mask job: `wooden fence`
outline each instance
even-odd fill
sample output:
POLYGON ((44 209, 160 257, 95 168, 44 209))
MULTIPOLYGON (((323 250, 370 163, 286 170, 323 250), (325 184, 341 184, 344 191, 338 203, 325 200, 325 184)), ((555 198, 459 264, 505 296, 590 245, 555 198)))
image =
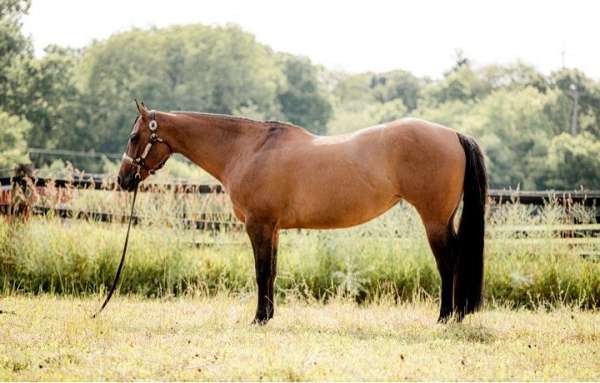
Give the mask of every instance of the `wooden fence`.
MULTIPOLYGON (((28 187, 43 188, 47 187, 113 191, 122 191, 113 180, 96 175, 80 177, 76 175, 70 179, 50 179, 40 178, 6 177, 0 178, 0 214, 7 214, 11 212, 12 196, 17 187, 24 190, 28 187)), ((569 207, 576 204, 588 207, 600 207, 600 191, 529 191, 507 190, 490 190, 489 195, 490 200, 495 204, 516 203, 538 206, 542 206, 550 201, 569 207)), ((212 185, 178 182, 174 183, 141 183, 138 191, 143 193, 148 192, 160 193, 169 192, 175 193, 218 194, 225 192, 221 185, 212 185)), ((30 213, 38 215, 45 215, 52 213, 63 218, 87 219, 105 222, 122 222, 126 221, 126 216, 100 212, 90 212, 73 210, 66 208, 53 208, 38 206, 31 206, 30 213)), ((238 229, 240 225, 230 215, 224 220, 205 213, 200 215, 200 219, 193 220, 182 217, 183 227, 202 230, 238 229)), ((140 222, 144 217, 134 217, 134 223, 140 222)), ((600 210, 598 208, 596 220, 600 223, 600 210)))

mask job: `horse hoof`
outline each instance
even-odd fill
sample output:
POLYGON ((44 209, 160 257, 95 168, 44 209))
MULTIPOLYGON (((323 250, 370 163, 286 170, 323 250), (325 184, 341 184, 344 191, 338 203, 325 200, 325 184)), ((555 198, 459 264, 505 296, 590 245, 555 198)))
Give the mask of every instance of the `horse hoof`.
POLYGON ((437 323, 444 324, 448 323, 453 317, 453 312, 450 310, 442 310, 437 321, 437 323))
POLYGON ((443 315, 445 316, 440 316, 437 321, 437 323, 442 324, 446 324, 450 321, 451 317, 451 315, 443 315))
POLYGON ((268 318, 261 318, 255 317, 253 321, 250 323, 253 325, 262 326, 266 325, 269 320, 268 318))

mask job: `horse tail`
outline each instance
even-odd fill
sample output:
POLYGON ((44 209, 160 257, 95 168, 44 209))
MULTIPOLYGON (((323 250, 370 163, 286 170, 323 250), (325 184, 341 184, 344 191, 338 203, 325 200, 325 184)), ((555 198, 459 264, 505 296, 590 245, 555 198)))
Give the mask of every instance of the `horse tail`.
POLYGON ((466 159, 463 192, 463 208, 457 236, 456 262, 454 274, 454 309, 459 318, 478 309, 482 302, 482 297, 484 270, 485 207, 487 196, 487 173, 483 154, 477 142, 471 137, 458 133, 458 138, 464 150, 466 159))

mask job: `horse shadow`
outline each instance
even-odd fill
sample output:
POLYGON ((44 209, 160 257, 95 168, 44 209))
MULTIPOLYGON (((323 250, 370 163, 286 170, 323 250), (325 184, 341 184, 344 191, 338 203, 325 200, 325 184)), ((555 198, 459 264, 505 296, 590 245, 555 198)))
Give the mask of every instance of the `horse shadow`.
POLYGON ((489 344, 496 340, 496 336, 493 330, 481 324, 463 323, 465 322, 459 323, 454 322, 444 325, 442 325, 440 329, 436 331, 436 336, 440 339, 458 341, 469 343, 489 344))
POLYGON ((476 344, 487 344, 492 343, 497 339, 496 335, 492 329, 477 323, 454 322, 445 324, 432 324, 429 328, 433 327, 433 331, 416 331, 412 330, 403 332, 402 329, 392 328, 356 328, 344 330, 332 328, 326 328, 318 326, 304 327, 290 327, 271 329, 268 331, 282 334, 302 335, 307 333, 312 333, 316 335, 333 336, 340 335, 351 337, 357 340, 399 339, 408 344, 414 344, 430 342, 435 339, 476 344))

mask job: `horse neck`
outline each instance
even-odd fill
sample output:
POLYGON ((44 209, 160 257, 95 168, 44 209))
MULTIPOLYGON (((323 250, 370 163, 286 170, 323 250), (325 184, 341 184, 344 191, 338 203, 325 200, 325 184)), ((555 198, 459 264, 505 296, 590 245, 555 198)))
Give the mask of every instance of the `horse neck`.
POLYGON ((168 120, 167 128, 164 133, 164 139, 171 145, 173 152, 180 153, 205 170, 222 183, 233 161, 239 161, 241 156, 250 149, 256 146, 252 144, 264 133, 260 123, 245 119, 225 116, 195 113, 170 113, 165 115, 168 120))

